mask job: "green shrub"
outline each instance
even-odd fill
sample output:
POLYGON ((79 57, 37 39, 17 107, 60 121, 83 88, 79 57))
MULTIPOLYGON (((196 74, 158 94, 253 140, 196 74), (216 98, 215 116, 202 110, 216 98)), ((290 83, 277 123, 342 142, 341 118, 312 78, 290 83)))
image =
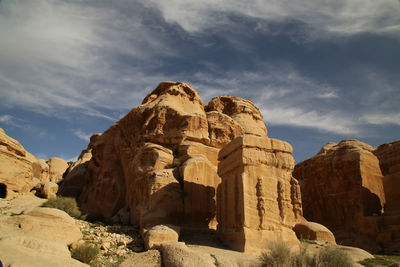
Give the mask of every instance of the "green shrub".
POLYGON ((97 256, 100 251, 95 245, 86 243, 81 245, 80 245, 73 249, 71 254, 72 258, 76 259, 84 263, 88 264, 97 256))
POLYGON ((324 247, 318 254, 318 266, 321 267, 349 267, 353 266, 353 265, 352 261, 348 255, 339 249, 332 247, 327 246, 329 247, 324 247))
POLYGON ((47 200, 43 205, 43 207, 46 207, 59 209, 64 211, 73 217, 78 218, 80 217, 81 213, 77 205, 77 203, 75 199, 70 197, 59 197, 55 198, 52 198, 47 200))

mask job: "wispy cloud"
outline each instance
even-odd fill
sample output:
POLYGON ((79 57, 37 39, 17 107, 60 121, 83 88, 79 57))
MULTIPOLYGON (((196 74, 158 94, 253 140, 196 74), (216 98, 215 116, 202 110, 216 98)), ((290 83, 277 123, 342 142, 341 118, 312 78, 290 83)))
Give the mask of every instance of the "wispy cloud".
POLYGON ((85 141, 89 142, 92 135, 91 133, 86 133, 84 132, 80 129, 75 129, 74 131, 73 129, 73 134, 79 138, 85 141))
POLYGON ((392 113, 384 114, 380 113, 382 114, 367 114, 361 117, 363 118, 360 118, 368 123, 376 125, 381 125, 388 124, 399 125, 400 127, 400 113, 392 113))
POLYGON ((197 1, 173 0, 175 1, 151 0, 147 4, 157 7, 167 21, 178 24, 184 29, 191 32, 198 32, 207 29, 218 27, 224 27, 231 22, 229 16, 241 15, 271 22, 298 21, 310 26, 310 30, 314 33, 309 37, 318 38, 324 33, 345 35, 363 32, 383 32, 399 37, 400 31, 400 6, 397 0, 382 1, 366 0, 346 0, 332 1, 310 0, 297 1, 285 0, 251 1, 227 0, 215 1, 211 0, 197 1))

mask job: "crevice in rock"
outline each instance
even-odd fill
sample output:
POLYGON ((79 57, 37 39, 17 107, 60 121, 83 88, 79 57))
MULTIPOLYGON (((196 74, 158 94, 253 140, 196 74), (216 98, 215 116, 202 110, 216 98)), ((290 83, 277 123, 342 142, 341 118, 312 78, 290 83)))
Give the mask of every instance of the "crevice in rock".
POLYGON ((0 183, 0 198, 6 198, 7 196, 7 188, 6 184, 0 183))

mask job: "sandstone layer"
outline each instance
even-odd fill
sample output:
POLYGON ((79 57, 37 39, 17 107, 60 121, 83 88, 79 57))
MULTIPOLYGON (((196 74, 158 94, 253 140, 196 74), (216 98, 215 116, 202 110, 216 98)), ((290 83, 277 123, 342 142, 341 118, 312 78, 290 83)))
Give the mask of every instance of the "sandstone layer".
MULTIPOLYGON (((97 214, 113 222, 121 221, 128 217, 128 222, 144 229, 151 229, 156 225, 175 225, 180 227, 181 231, 215 231, 218 223, 224 226, 227 221, 224 216, 218 215, 224 222, 217 221, 217 212, 226 213, 232 203, 218 204, 220 197, 229 192, 222 191, 220 174, 227 174, 230 162, 219 163, 221 156, 220 150, 235 148, 232 165, 242 164, 243 176, 252 176, 243 186, 258 187, 241 192, 236 192, 238 200, 250 193, 259 194, 269 194, 271 185, 275 195, 256 195, 242 203, 248 210, 250 215, 246 217, 246 228, 257 234, 261 227, 270 234, 262 241, 281 239, 297 240, 291 228, 301 217, 301 200, 297 181, 290 176, 294 165, 289 144, 267 137, 267 129, 260 112, 251 101, 231 96, 214 97, 206 106, 195 90, 187 84, 178 82, 163 82, 144 99, 141 105, 132 109, 128 114, 103 133, 92 136, 88 147, 68 170, 62 183, 59 192, 63 195, 75 196, 83 209, 87 212, 97 214), (244 139, 253 142, 249 152, 266 159, 259 158, 250 164, 251 158, 245 153, 238 155, 235 149, 242 149, 236 146, 238 136, 248 136, 244 139), (266 221, 260 224, 258 212, 265 208, 265 214, 260 216, 266 221), (262 171, 263 181, 259 182, 256 172, 262 171), (275 237, 272 230, 276 228, 279 233, 275 237), (262 207, 261 201, 269 202, 262 207), (268 208, 274 206, 270 215, 268 208), (258 149, 262 150, 261 154, 257 154, 258 149)), ((158 237, 152 234, 151 240, 163 240, 163 236, 158 237)), ((230 229, 230 224, 219 229, 230 229)), ((253 238, 250 243, 259 239, 253 238)))
POLYGON ((63 159, 55 158, 51 158, 48 165, 43 159, 38 159, 34 156, 25 150, 23 146, 16 140, 6 135, 3 129, 0 128, 0 197, 2 198, 9 197, 16 193, 26 193, 32 190, 40 182, 46 182, 50 181, 55 182, 59 181, 66 169, 67 164, 63 159))
POLYGON ((400 208, 398 200, 399 194, 396 185, 400 179, 399 164, 400 142, 398 141, 380 146, 378 149, 356 140, 344 140, 339 143, 330 143, 323 147, 319 153, 313 157, 296 165, 293 175, 300 181, 302 190, 304 215, 306 219, 320 223, 328 227, 335 235, 337 241, 348 245, 357 246, 373 252, 382 251, 388 252, 400 250, 400 208))

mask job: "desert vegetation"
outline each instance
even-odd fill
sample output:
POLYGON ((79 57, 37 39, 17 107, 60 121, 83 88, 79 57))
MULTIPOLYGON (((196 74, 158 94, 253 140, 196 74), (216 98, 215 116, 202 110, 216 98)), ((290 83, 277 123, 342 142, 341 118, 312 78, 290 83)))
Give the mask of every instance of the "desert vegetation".
POLYGON ((339 249, 334 247, 328 246, 322 248, 318 253, 314 254, 309 254, 307 251, 307 244, 303 243, 302 244, 299 252, 295 253, 291 252, 290 248, 283 242, 273 242, 269 244, 269 252, 264 252, 260 257, 263 267, 333 267, 350 267, 353 265, 351 260, 349 256, 339 249))

